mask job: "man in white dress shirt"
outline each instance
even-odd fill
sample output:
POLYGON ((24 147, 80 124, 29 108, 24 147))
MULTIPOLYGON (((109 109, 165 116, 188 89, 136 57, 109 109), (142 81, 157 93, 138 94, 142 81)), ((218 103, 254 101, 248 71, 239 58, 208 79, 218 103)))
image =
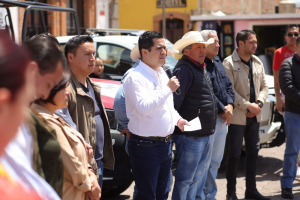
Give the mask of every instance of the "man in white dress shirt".
POLYGON ((147 31, 140 36, 138 43, 141 60, 139 64, 126 78, 123 85, 126 98, 126 111, 129 121, 128 128, 132 132, 128 143, 129 147, 129 155, 137 189, 134 200, 162 200, 168 198, 168 185, 172 159, 171 148, 171 136, 174 130, 176 124, 183 132, 184 125, 188 125, 188 122, 182 118, 174 108, 173 101, 173 97, 172 93, 179 87, 179 83, 176 77, 168 78, 162 68, 167 54, 164 37, 159 33, 154 31, 147 31))

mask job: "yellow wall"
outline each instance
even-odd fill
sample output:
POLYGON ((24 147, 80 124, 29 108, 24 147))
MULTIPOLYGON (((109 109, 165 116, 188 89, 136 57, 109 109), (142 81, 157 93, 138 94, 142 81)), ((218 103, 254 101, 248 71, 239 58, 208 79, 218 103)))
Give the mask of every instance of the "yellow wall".
MULTIPOLYGON (((119 28, 122 29, 130 29, 149 30, 153 30, 153 17, 157 15, 162 13, 162 8, 157 8, 156 5, 156 0, 119 0, 119 28)), ((166 12, 178 12, 190 15, 191 14, 191 10, 196 9, 197 9, 198 0, 187 0, 186 7, 182 8, 166 8, 166 12)))

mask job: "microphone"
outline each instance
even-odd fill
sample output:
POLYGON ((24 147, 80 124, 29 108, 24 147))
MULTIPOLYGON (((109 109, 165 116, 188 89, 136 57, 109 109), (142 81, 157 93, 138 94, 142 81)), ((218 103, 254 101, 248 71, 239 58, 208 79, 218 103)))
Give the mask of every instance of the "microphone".
MULTIPOLYGON (((173 76, 173 75, 171 71, 171 67, 167 64, 164 64, 162 68, 163 68, 163 69, 166 73, 170 80, 173 76)), ((178 96, 179 95, 181 94, 181 91, 179 87, 175 92, 178 96)))

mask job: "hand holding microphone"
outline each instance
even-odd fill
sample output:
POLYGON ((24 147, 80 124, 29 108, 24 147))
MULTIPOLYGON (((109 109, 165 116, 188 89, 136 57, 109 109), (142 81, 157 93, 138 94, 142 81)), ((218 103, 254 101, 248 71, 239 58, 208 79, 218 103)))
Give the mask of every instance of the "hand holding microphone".
POLYGON ((172 92, 176 91, 179 87, 180 85, 178 79, 177 80, 176 76, 172 76, 174 77, 171 77, 167 85, 172 91, 172 92))
POLYGON ((180 84, 177 78, 175 77, 177 76, 173 76, 171 70, 170 66, 166 64, 163 65, 163 70, 165 71, 167 75, 170 79, 167 85, 172 91, 173 92, 175 91, 176 94, 179 95, 181 94, 180 87, 179 89, 180 85, 180 84))

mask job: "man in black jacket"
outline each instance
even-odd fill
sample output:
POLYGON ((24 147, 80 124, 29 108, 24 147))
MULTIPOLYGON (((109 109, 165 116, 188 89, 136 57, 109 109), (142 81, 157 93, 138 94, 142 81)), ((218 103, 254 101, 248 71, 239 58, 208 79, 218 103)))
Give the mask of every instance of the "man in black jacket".
MULTIPOLYGON (((210 78, 212 85, 218 110, 218 113, 216 121, 216 125, 214 134, 210 136, 210 142, 209 160, 207 164, 209 167, 207 173, 207 179, 203 191, 206 200, 214 200, 217 193, 217 185, 215 181, 218 171, 221 162, 223 157, 226 139, 227 134, 233 112, 233 107, 235 100, 235 94, 232 88, 232 84, 230 80, 227 76, 223 65, 218 55, 219 47, 220 47, 218 38, 216 30, 204 30, 200 32, 205 42, 210 38, 214 38, 215 43, 210 45, 206 48, 206 57, 205 59, 206 69, 210 78)), ((201 200, 201 195, 197 190, 197 197, 201 200)))
POLYGON ((184 35, 183 38, 176 42, 172 50, 178 50, 179 54, 173 54, 174 57, 179 60, 174 70, 174 74, 178 79, 180 83, 181 95, 174 94, 174 105, 180 116, 189 121, 195 118, 199 118, 202 125, 202 129, 183 133, 176 127, 173 136, 177 152, 177 168, 175 176, 175 183, 172 198, 173 200, 182 199, 195 199, 197 190, 202 192, 206 179, 206 174, 209 148, 210 144, 210 135, 214 134, 217 114, 217 106, 215 102, 214 92, 211 84, 209 75, 207 74, 204 62, 205 56, 206 55, 205 48, 208 45, 213 43, 215 39, 211 38, 205 43, 199 31, 191 31, 184 35))
POLYGON ((298 37, 296 42, 297 50, 295 54, 291 57, 284 60, 281 65, 279 73, 279 79, 280 87, 285 96, 285 114, 284 118, 286 139, 286 148, 284 156, 283 171, 283 175, 281 179, 282 197, 286 199, 293 199, 293 195, 292 190, 293 186, 293 182, 296 176, 297 166, 297 159, 298 153, 300 149, 300 131, 299 127, 300 121, 300 64, 300 37, 298 37))

